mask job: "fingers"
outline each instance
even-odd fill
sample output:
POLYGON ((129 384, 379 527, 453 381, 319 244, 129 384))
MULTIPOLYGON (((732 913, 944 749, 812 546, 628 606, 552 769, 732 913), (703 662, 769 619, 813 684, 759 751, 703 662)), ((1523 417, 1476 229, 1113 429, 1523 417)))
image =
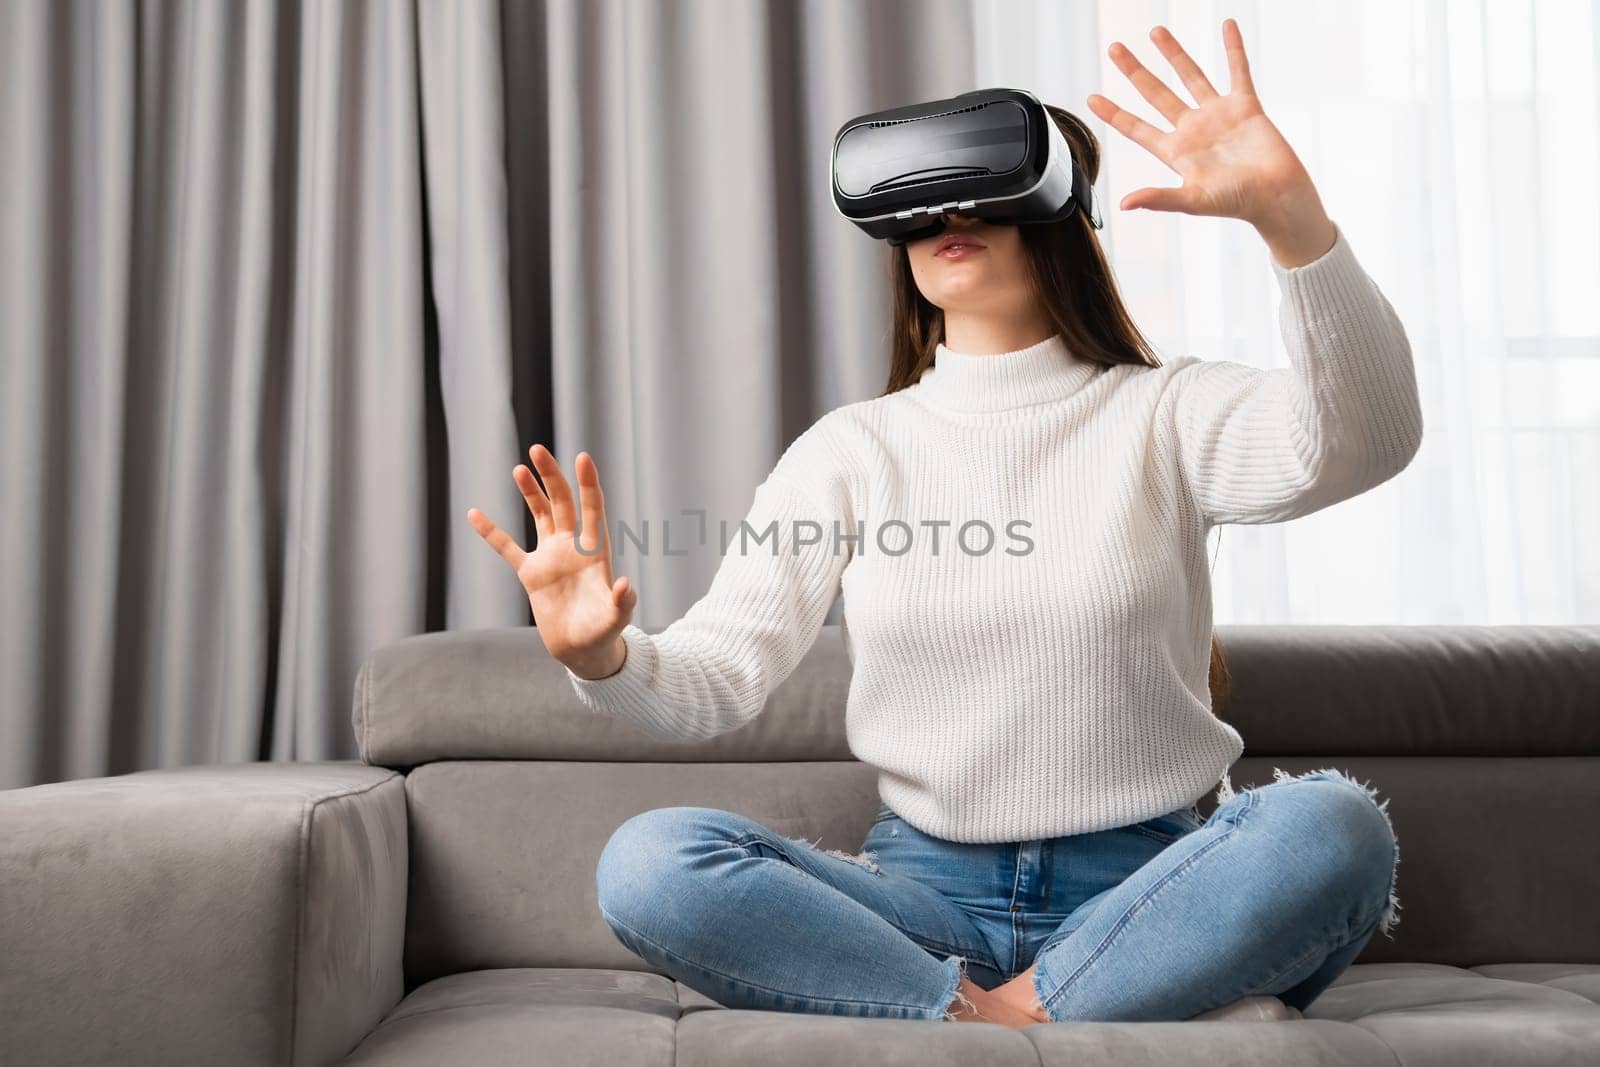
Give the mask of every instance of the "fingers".
POLYGON ((625 575, 616 579, 612 586, 612 595, 614 604, 618 609, 619 613, 625 616, 636 606, 638 597, 636 588, 625 575))
POLYGON ((1091 110, 1105 122, 1164 161, 1165 157, 1159 145, 1165 133, 1153 125, 1127 111, 1100 94, 1090 94, 1088 101, 1091 110))
POLYGON ((612 597, 617 619, 625 626, 632 621, 633 612, 638 600, 637 588, 625 577, 617 579, 612 586, 612 597))
POLYGON ((480 536, 515 570, 519 570, 526 553, 510 536, 476 508, 469 508, 467 514, 468 519, 480 536))
POLYGON ((546 496, 551 507, 553 529, 572 532, 575 522, 575 508, 571 488, 554 457, 542 444, 534 444, 529 451, 530 457, 544 484, 546 496))
POLYGON ((1223 38, 1229 64, 1230 78, 1230 93, 1246 93, 1254 95, 1255 91, 1244 48, 1241 32, 1236 21, 1232 18, 1227 18, 1223 25, 1223 38))
POLYGON ((1220 95, 1197 64, 1165 26, 1157 26, 1150 33, 1151 38, 1190 91, 1197 104, 1220 95))
POLYGON ((1145 99, 1161 113, 1167 120, 1175 125, 1183 112, 1191 108, 1161 80, 1146 68, 1131 51, 1119 42, 1114 42, 1107 51, 1120 71, 1125 74, 1145 99))
POLYGON ((1144 209, 1160 211, 1176 211, 1192 213, 1198 213, 1191 201, 1188 185, 1177 187, 1144 187, 1129 193, 1121 201, 1119 207, 1124 210, 1144 209))
POLYGON ((524 465, 519 464, 513 471, 513 477, 535 521, 535 526, 541 540, 553 530, 553 518, 550 502, 530 469, 524 465))
POLYGON ((578 480, 583 532, 588 535, 579 537, 579 545, 587 553, 597 553, 605 542, 607 530, 605 523, 603 495, 595 462, 587 452, 580 452, 574 461, 578 480))

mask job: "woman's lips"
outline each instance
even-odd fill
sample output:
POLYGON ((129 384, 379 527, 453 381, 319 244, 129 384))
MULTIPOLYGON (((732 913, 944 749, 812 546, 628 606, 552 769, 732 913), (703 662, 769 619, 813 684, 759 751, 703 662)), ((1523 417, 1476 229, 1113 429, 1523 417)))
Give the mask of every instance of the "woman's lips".
POLYGON ((935 254, 937 258, 960 259, 986 250, 982 247, 970 244, 951 245, 935 254))

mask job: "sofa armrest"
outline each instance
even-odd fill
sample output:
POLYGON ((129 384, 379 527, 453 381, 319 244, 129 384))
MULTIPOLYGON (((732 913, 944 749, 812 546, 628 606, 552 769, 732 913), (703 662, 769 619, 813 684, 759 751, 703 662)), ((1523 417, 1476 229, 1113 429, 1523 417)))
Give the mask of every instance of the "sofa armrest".
POLYGON ((0 792, 0 1061, 31 1064, 140 1063, 323 1064, 344 1056, 399 1000, 403 991, 402 959, 408 858, 406 798, 401 774, 352 761, 194 766, 56 783, 0 792))

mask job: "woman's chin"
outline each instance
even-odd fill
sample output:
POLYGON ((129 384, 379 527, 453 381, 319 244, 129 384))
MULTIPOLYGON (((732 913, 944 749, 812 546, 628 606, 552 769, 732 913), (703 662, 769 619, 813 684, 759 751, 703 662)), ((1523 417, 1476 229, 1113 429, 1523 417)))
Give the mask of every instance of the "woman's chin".
POLYGON ((974 270, 950 269, 940 280, 939 290, 945 298, 958 298, 964 303, 973 303, 980 302, 974 299, 990 287, 982 271, 974 270))

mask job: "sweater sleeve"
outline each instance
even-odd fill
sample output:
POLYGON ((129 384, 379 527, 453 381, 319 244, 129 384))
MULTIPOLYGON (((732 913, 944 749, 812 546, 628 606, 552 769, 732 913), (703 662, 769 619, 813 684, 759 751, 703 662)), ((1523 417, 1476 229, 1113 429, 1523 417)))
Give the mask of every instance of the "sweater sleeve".
POLYGON ((1341 227, 1331 248, 1313 262, 1289 269, 1270 261, 1281 290, 1280 325, 1292 367, 1265 369, 1226 360, 1181 359, 1168 390, 1182 473, 1207 524, 1278 522, 1309 514, 1375 487, 1405 469, 1420 446, 1423 424, 1410 342, 1391 305, 1359 263, 1341 227))
POLYGON ((601 679, 585 679, 568 669, 568 678, 581 701, 590 711, 617 716, 662 740, 704 740, 752 721, 763 709, 768 695, 790 674, 814 642, 836 594, 853 545, 847 538, 855 530, 840 480, 830 475, 828 452, 815 425, 792 444, 767 479, 758 486, 742 525, 729 524, 724 554, 707 592, 679 619, 654 635, 631 623, 622 632, 627 654, 619 672, 601 679))

